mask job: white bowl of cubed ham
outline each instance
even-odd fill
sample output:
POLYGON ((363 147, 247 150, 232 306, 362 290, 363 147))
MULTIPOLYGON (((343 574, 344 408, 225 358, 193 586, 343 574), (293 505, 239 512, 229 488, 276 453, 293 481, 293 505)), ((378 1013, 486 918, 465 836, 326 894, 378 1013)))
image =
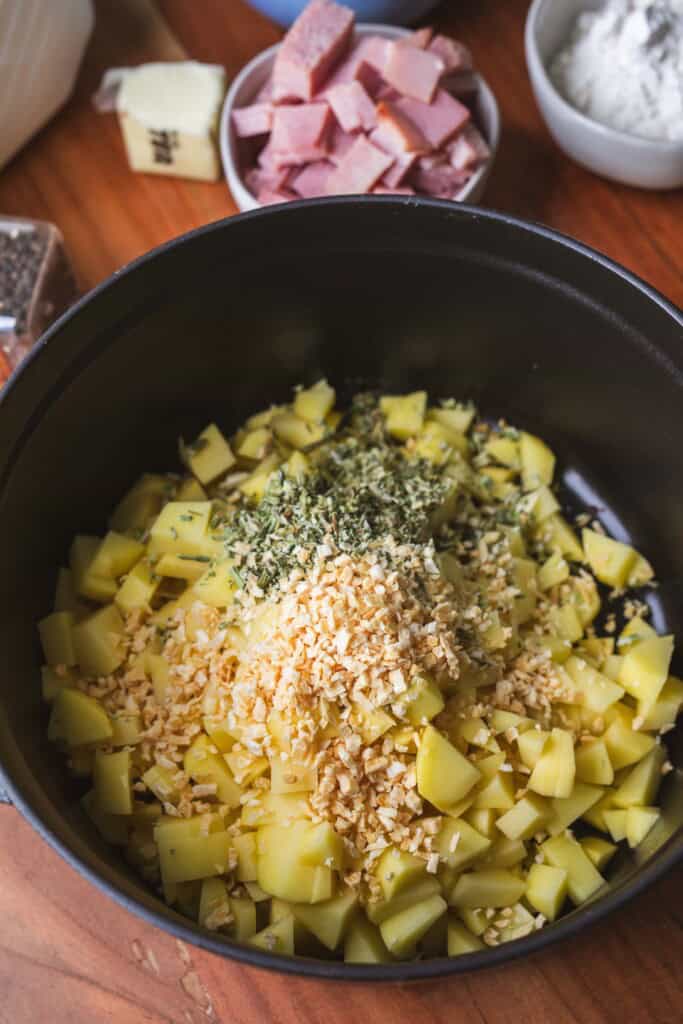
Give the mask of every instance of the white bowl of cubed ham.
POLYGON ((312 0, 281 43, 260 53, 236 76, 226 98, 221 118, 220 143, 225 176, 237 206, 244 211, 279 202, 342 194, 374 194, 423 195, 473 203, 480 201, 496 154, 500 133, 500 117, 495 97, 482 76, 473 70, 471 55, 464 45, 425 28, 416 32, 388 25, 354 24, 353 12, 332 0, 312 0))

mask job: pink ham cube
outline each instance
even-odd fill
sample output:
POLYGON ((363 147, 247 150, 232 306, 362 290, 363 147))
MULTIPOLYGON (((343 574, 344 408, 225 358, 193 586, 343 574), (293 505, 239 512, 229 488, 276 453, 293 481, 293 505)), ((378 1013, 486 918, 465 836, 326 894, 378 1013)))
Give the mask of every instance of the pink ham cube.
POLYGON ((430 27, 426 27, 413 31, 406 41, 422 50, 428 48, 433 36, 433 29, 430 27))
POLYGON ((287 191, 264 189, 258 194, 257 199, 262 206, 271 205, 288 202, 298 198, 294 193, 287 191))
POLYGON ((245 177, 245 183, 250 192, 256 197, 263 191, 270 191, 274 192, 278 191, 287 184, 291 170, 290 168, 268 170, 258 167, 247 170, 245 177))
POLYGON ((342 161, 355 141, 355 136, 343 131, 339 125, 335 124, 332 130, 328 156, 329 160, 337 166, 342 161))
POLYGON ((347 57, 339 63, 332 74, 323 84, 321 92, 321 98, 325 98, 329 90, 340 84, 346 84, 352 81, 359 81, 367 91, 373 92, 382 84, 381 73, 384 67, 389 41, 379 37, 371 36, 362 38, 351 50, 347 57))
POLYGON ((292 176, 290 184, 292 189, 303 198, 313 198, 325 195, 325 187, 330 174, 334 169, 334 165, 328 161, 323 160, 310 163, 292 176))
POLYGON ((329 0, 311 0, 290 28, 277 53, 273 70, 274 98, 276 102, 291 97, 309 100, 317 93, 337 62, 342 58, 350 43, 354 22, 354 12, 348 8, 329 0))
POLYGON ((458 169, 463 170, 475 169, 482 165, 490 156, 490 148, 476 127, 471 124, 467 124, 462 131, 447 147, 451 164, 458 169))
POLYGON ((455 198, 462 187, 472 175, 469 171, 461 171, 446 163, 429 169, 418 166, 411 174, 408 183, 413 186, 419 191, 435 197, 444 198, 455 198))
POLYGON ((377 118, 378 126, 371 135, 372 141, 388 152, 394 155, 406 153, 421 153, 428 152, 431 148, 430 144, 414 122, 402 112, 399 106, 400 102, 395 104, 387 101, 381 101, 377 107, 377 118))
POLYGON ((436 35, 428 45, 429 52, 440 58, 443 62, 447 73, 453 72, 468 71, 472 70, 472 57, 468 48, 461 43, 444 35, 436 35))
POLYGON ((246 107, 233 110, 232 119, 236 135, 241 138, 251 137, 271 132, 273 117, 273 106, 268 103, 256 103, 246 107))
POLYGON ((377 118, 374 105, 369 95, 358 80, 334 86, 326 92, 326 97, 329 104, 342 129, 346 132, 352 133, 360 130, 369 131, 376 125, 377 118))
POLYGON ((363 135, 359 135, 345 156, 328 178, 326 184, 326 194, 353 194, 370 192, 393 163, 393 157, 375 146, 363 135))
POLYGON ((403 153, 395 156, 394 164, 389 169, 383 177, 380 184, 391 190, 395 189, 402 184, 404 180, 413 167, 418 157, 417 153, 403 153))
POLYGON ((414 123, 434 149, 438 149, 451 138, 468 122, 470 115, 469 109, 444 90, 439 89, 432 103, 424 103, 411 97, 405 97, 398 101, 396 105, 399 111, 414 123))
POLYGON ((382 195, 415 195, 415 190, 407 186, 387 187, 383 185, 380 185, 375 187, 372 191, 373 194, 382 195))
POLYGON ((435 54, 408 44, 404 41, 389 43, 388 54, 383 73, 385 80, 404 95, 426 103, 430 103, 436 91, 439 80, 445 69, 443 61, 435 54))
POLYGON ((297 104, 274 107, 272 132, 269 144, 273 161, 276 166, 295 165, 322 158, 326 155, 328 148, 328 138, 332 122, 332 117, 329 107, 324 103, 297 104))

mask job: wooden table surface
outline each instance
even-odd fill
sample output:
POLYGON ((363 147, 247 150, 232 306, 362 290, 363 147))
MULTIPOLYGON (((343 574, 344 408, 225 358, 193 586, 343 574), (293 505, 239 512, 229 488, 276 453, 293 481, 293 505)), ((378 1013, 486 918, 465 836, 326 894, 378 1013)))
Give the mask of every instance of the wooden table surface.
MULTIPOLYGON (((430 1020, 452 1024, 546 1024, 594 1024, 605 1021, 668 1024, 683 1021, 683 868, 676 870, 641 898, 585 935, 521 963, 432 985, 386 987, 323 985, 249 970, 183 945, 132 916, 82 880, 47 847, 12 808, 0 810, 0 1024, 86 1024, 142 1022, 176 1024, 281 1022, 285 1024, 430 1020)), ((61 226, 82 289, 89 288, 139 254, 193 227, 236 212, 226 187, 132 174, 128 168, 116 119, 95 114, 89 101, 105 68, 156 59, 197 59, 225 64, 230 77, 255 53, 279 39, 280 30, 237 0, 99 0, 96 28, 71 102, 0 175, 0 213, 45 218, 61 226)), ((487 205, 549 224, 592 245, 628 266, 679 305, 683 304, 683 192, 650 194, 606 183, 571 163, 553 146, 535 107, 524 65, 522 36, 527 0, 445 0, 433 20, 469 43, 501 103, 504 128, 501 150, 485 200, 487 205)))

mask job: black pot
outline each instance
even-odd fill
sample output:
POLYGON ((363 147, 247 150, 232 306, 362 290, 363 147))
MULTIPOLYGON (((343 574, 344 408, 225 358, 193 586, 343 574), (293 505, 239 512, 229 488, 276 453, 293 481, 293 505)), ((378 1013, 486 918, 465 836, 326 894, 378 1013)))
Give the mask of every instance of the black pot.
MULTIPOLYGON (((484 414, 503 417, 543 435, 561 456, 564 484, 577 500, 600 509, 604 524, 618 536, 632 539, 656 567, 661 583, 653 608, 656 625, 676 633, 683 621, 683 464, 683 316, 660 296, 622 269, 569 239, 504 216, 440 202, 351 197, 264 209, 203 228, 146 256, 90 294, 51 329, 8 386, 0 402, 0 624, 4 666, 1 683, 0 749, 7 791, 30 822, 74 867, 131 910, 187 941, 250 964, 317 977, 375 980, 428 978, 490 965, 531 952, 587 926, 653 882, 683 853, 683 778, 678 770, 667 777, 662 790, 663 818, 635 855, 621 853, 605 895, 523 940, 465 957, 375 968, 280 957, 215 938, 164 906, 96 835, 81 814, 74 785, 46 738, 47 709, 41 704, 36 620, 50 611, 56 571, 75 532, 100 532, 114 502, 141 471, 175 468, 177 435, 190 436, 211 418, 232 429, 248 414, 287 395, 292 385, 324 375, 350 392, 359 382, 474 399, 484 414)), ((675 765, 683 765, 680 734, 667 736, 675 765)))

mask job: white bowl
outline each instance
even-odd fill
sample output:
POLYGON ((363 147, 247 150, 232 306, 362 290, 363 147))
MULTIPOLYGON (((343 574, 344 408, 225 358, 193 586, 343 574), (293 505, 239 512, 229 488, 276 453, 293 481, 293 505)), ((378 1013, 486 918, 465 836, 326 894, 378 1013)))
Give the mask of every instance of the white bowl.
MULTIPOLYGON (((261 52, 246 65, 232 82, 223 106, 219 130, 220 149, 225 176, 232 195, 241 212, 258 208, 261 204, 245 185, 239 162, 237 142, 232 124, 232 110, 248 105, 254 98, 271 73, 279 43, 261 52)), ((500 139, 500 115, 495 96, 482 76, 476 74, 474 78, 477 86, 476 119, 491 150, 491 157, 471 178, 456 197, 457 201, 475 203, 481 199, 495 159, 500 139)), ((372 35, 379 35, 389 39, 403 38, 411 33, 408 29, 382 24, 357 24, 355 32, 357 38, 372 35)))
POLYGON ((586 117, 563 98, 550 78, 546 67, 568 37, 575 18, 584 11, 595 10, 602 6, 601 0, 534 0, 527 16, 525 35, 526 59, 535 97, 553 139, 564 152, 578 163, 607 178, 626 184, 649 189, 669 189, 683 186, 683 141, 655 141, 621 132, 586 117))

